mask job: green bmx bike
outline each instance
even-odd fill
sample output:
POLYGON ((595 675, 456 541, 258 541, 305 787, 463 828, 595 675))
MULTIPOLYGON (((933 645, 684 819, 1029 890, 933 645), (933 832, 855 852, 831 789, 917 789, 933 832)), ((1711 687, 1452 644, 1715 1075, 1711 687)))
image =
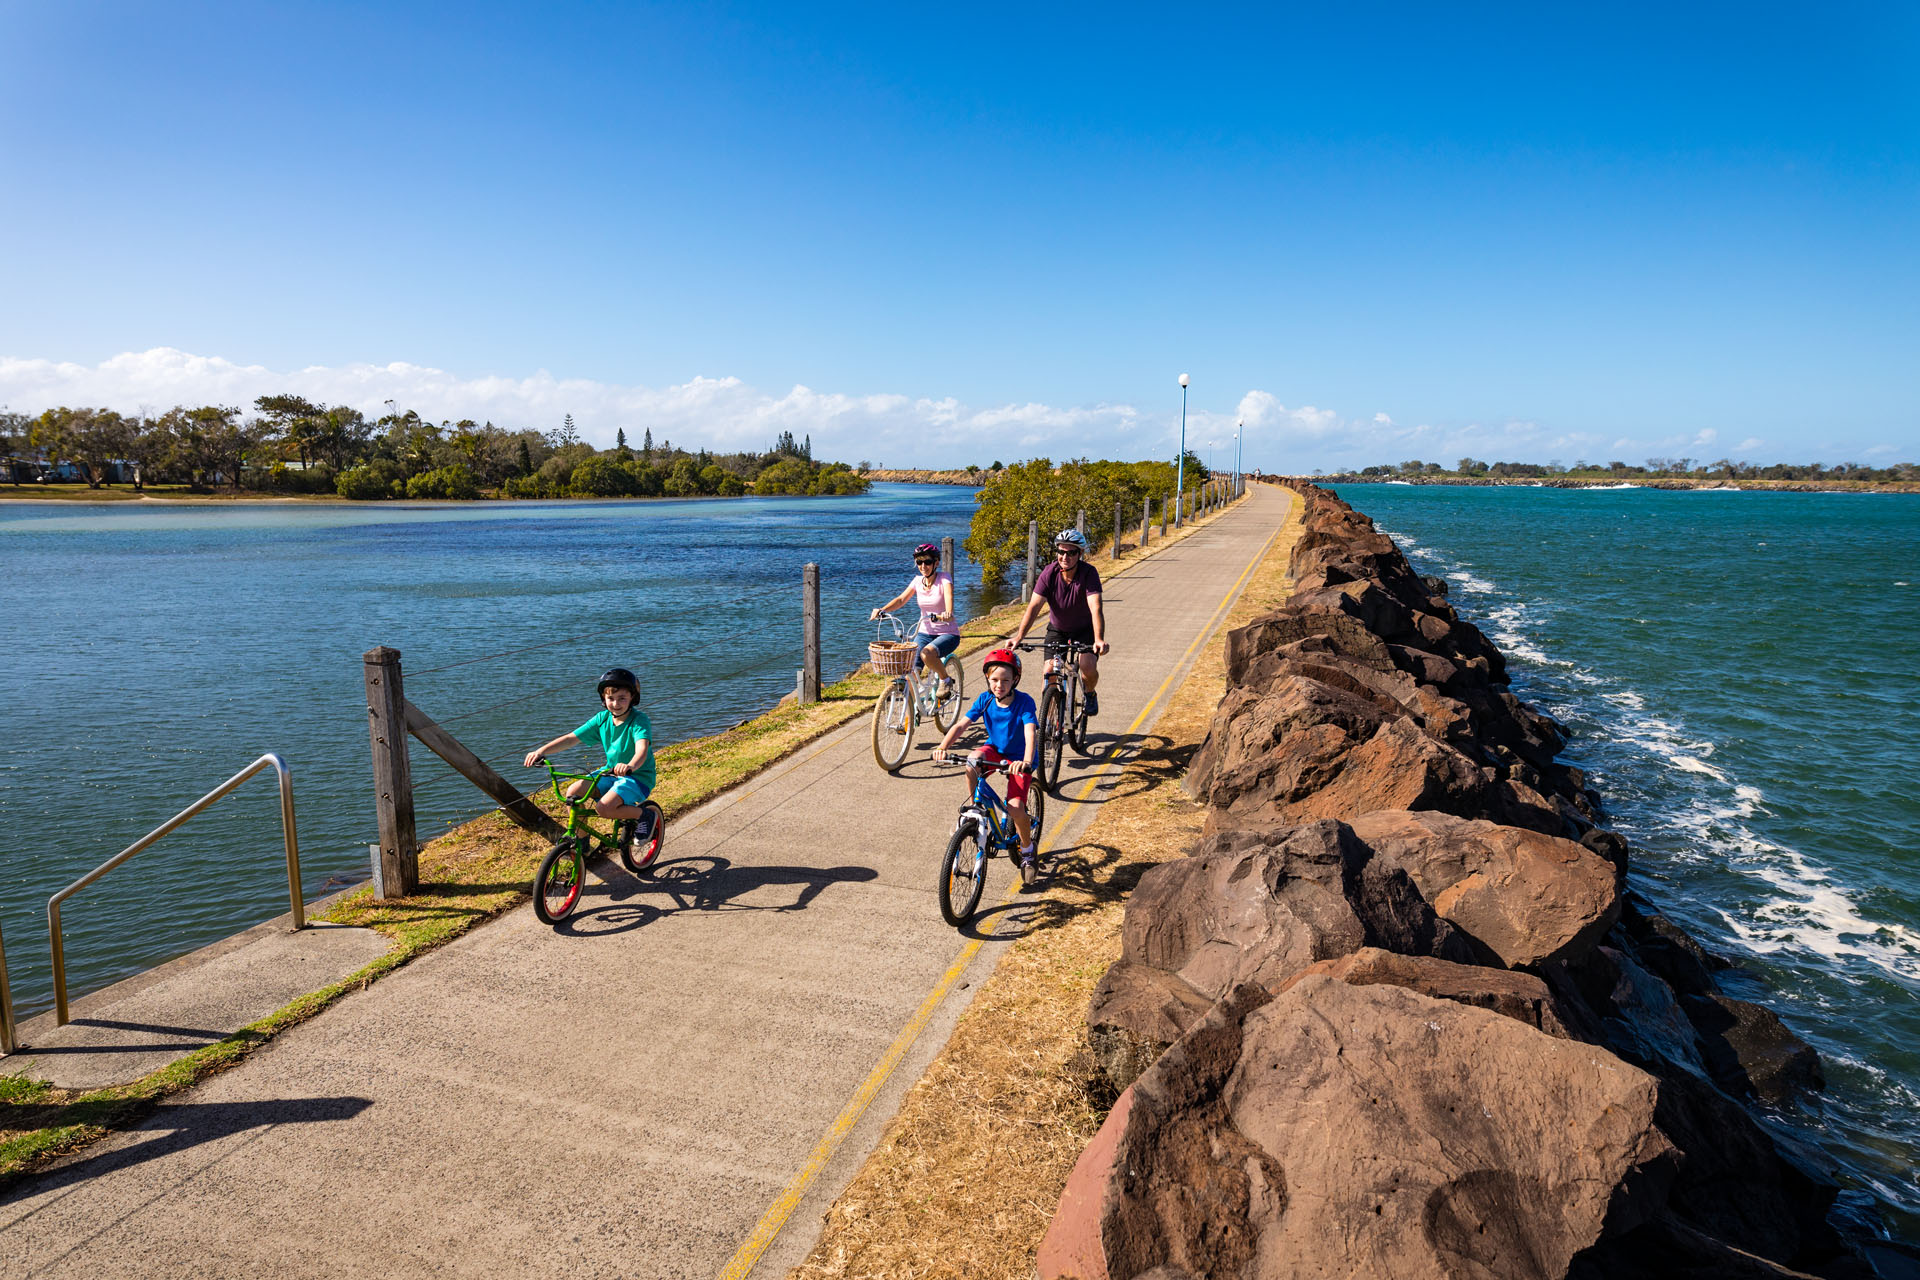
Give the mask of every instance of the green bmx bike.
POLYGON ((555 926, 570 916, 579 904, 585 884, 587 859, 597 852, 617 852, 623 865, 636 876, 643 876, 658 857, 664 842, 664 815, 658 804, 649 799, 641 804, 641 818, 616 822, 599 818, 593 807, 594 783, 611 772, 607 765, 585 774, 563 772, 544 759, 537 762, 548 770, 556 796, 568 811, 565 835, 546 853, 531 888, 535 915, 544 923, 555 926), (581 780, 589 783, 578 800, 567 797, 565 784, 581 780))

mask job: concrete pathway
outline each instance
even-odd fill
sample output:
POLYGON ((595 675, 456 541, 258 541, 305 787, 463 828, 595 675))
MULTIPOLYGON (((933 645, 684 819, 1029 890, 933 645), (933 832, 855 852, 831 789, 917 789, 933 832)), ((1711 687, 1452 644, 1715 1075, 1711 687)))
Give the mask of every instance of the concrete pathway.
MULTIPOLYGON (((900 776, 888 778, 872 762, 864 717, 673 824, 655 877, 642 882, 605 863, 578 915, 556 931, 522 908, 379 981, 122 1134, 15 1188, 0 1203, 0 1276, 390 1276, 394 1274, 697 1277, 782 1274, 816 1239, 819 1213, 857 1167, 1001 950, 943 925, 933 898, 938 859, 964 786, 928 761, 932 730, 900 776)), ((1284 518, 1289 496, 1259 485, 1245 502, 1108 587, 1109 638, 1095 746, 1151 730, 1151 718, 1284 518)), ((978 932, 1005 936, 1041 919, 1025 894, 1007 905, 1008 865, 995 861, 978 932)), ((1086 804, 1051 803, 1049 844, 1069 849, 1099 800, 1096 788, 1086 804)))

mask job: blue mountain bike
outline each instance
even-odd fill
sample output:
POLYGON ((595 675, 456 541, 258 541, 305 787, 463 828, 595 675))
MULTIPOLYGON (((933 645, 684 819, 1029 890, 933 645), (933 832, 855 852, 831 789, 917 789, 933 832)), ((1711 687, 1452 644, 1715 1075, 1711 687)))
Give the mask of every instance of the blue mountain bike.
MULTIPOLYGON (((972 918, 984 890, 987 860, 996 852, 1013 859, 1019 855, 1019 837, 1009 809, 988 781, 994 772, 1004 770, 1005 764, 978 764, 979 775, 971 796, 960 806, 958 819, 942 860, 938 890, 939 906, 946 922, 959 928, 972 918)), ((1029 816, 1036 847, 1041 837, 1046 799, 1045 790, 1037 773, 1032 776, 1028 791, 1029 816)), ((1030 886, 1033 880, 1023 875, 1023 883, 1030 886)))

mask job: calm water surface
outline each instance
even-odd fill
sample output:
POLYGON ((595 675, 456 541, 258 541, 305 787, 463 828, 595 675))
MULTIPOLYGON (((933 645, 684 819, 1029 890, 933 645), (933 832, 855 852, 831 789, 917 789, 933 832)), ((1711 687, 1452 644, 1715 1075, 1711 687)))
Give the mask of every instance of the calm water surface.
MULTIPOLYGON (((283 505, 8 504, 0 508, 0 618, 7 660, 0 668, 0 921, 21 1017, 51 1006, 45 900, 267 750, 282 754, 293 768, 306 893, 365 878, 374 825, 361 654, 380 643, 402 650, 408 697, 516 782, 545 780, 518 764, 525 751, 582 723, 596 708, 593 683, 606 667, 625 664, 641 676, 643 706, 665 744, 714 731, 757 713, 791 690, 801 658, 800 581, 804 562, 821 564, 824 664, 830 680, 865 660, 866 610, 896 593, 912 572, 911 545, 966 534, 974 491, 946 486, 877 485, 864 497, 627 503, 315 506, 283 505)), ((275 789, 269 772, 69 902, 63 910, 71 993, 94 989, 288 909, 275 789)), ((417 743, 411 753, 423 838, 492 804, 417 743)), ((956 573, 964 613, 1000 602, 965 568, 956 573)))
POLYGON ((1776 1119, 1825 1143, 1855 1184, 1850 1203, 1875 1208, 1898 1236, 1920 1243, 1920 791, 1912 781, 1920 761, 1920 496, 1369 485, 1339 491, 1398 541, 1419 569, 1449 579, 1454 603, 1507 653, 1517 692, 1574 728, 1567 758, 1586 769, 1636 851, 1635 887, 1739 967, 1726 983, 1731 994, 1768 1003, 1821 1052, 1830 1088, 1822 1098, 1776 1119))

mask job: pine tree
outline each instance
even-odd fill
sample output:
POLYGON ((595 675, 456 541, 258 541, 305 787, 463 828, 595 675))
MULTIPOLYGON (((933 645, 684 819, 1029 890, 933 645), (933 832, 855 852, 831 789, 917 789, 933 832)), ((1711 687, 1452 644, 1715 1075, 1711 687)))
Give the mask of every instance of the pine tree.
POLYGON ((533 469, 528 443, 523 436, 518 442, 516 459, 520 474, 524 475, 531 474, 533 469))
POLYGON ((616 447, 623 450, 627 448, 627 442, 624 428, 618 428, 616 438, 616 447))
POLYGON ((653 443, 650 428, 646 428, 643 436, 642 457, 650 462, 653 449, 653 443))
POLYGON ((810 432, 805 437, 804 443, 802 451, 802 455, 806 460, 811 461, 813 456, 811 450, 810 432))

